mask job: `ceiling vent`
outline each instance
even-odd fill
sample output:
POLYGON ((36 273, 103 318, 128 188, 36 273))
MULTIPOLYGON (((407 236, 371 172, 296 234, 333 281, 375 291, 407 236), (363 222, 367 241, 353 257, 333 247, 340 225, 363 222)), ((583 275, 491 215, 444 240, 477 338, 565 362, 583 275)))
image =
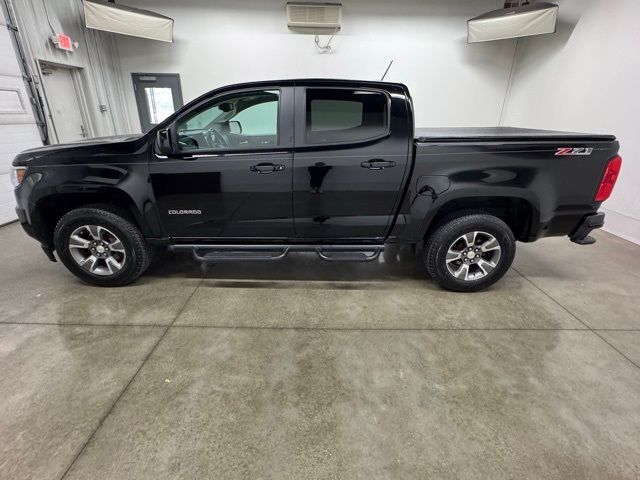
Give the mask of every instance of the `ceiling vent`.
POLYGON ((287 12, 288 26, 296 28, 316 28, 339 29, 341 22, 341 11, 342 5, 334 3, 287 3, 287 12))

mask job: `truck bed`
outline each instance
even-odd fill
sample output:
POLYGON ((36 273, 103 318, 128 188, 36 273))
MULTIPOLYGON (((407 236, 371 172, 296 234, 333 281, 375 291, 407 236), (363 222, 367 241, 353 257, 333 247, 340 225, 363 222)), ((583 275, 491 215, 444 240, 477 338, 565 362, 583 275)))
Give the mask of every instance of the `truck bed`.
POLYGON ((463 127, 459 128, 415 128, 414 140, 419 143, 472 142, 493 142, 506 140, 515 142, 564 141, 585 141, 589 142, 600 141, 612 141, 617 138, 613 135, 590 134, 509 127, 463 127))

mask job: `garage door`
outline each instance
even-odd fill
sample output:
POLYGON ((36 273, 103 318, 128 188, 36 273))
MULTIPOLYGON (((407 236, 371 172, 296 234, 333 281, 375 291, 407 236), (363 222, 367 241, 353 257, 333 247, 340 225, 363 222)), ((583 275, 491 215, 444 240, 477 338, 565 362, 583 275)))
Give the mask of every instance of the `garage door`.
POLYGON ((6 26, 4 17, 0 13, 0 225, 16 219, 14 207, 15 203, 9 174, 11 163, 15 155, 22 150, 42 145, 31 109, 9 32, 6 26))

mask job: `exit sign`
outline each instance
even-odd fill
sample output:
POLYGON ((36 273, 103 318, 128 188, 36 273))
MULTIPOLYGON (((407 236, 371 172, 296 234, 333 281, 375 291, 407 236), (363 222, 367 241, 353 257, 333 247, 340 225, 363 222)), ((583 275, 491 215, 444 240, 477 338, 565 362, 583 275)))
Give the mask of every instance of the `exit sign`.
POLYGON ((57 40, 56 44, 58 48, 69 51, 73 51, 73 48, 70 36, 60 33, 59 33, 55 35, 57 40))

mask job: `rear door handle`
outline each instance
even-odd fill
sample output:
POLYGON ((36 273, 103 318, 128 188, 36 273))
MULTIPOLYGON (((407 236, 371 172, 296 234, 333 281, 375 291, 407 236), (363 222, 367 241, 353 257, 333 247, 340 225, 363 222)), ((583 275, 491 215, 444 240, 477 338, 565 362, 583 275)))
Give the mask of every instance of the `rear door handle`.
POLYGON ((396 166, 396 163, 392 161, 387 161, 379 159, 373 159, 368 161, 361 163, 361 167, 366 168, 372 170, 381 170, 385 168, 390 168, 396 166))
POLYGON ((283 171, 285 168, 285 166, 281 164, 265 163, 260 163, 250 167, 250 171, 255 172, 261 174, 267 174, 272 173, 278 171, 283 171))

